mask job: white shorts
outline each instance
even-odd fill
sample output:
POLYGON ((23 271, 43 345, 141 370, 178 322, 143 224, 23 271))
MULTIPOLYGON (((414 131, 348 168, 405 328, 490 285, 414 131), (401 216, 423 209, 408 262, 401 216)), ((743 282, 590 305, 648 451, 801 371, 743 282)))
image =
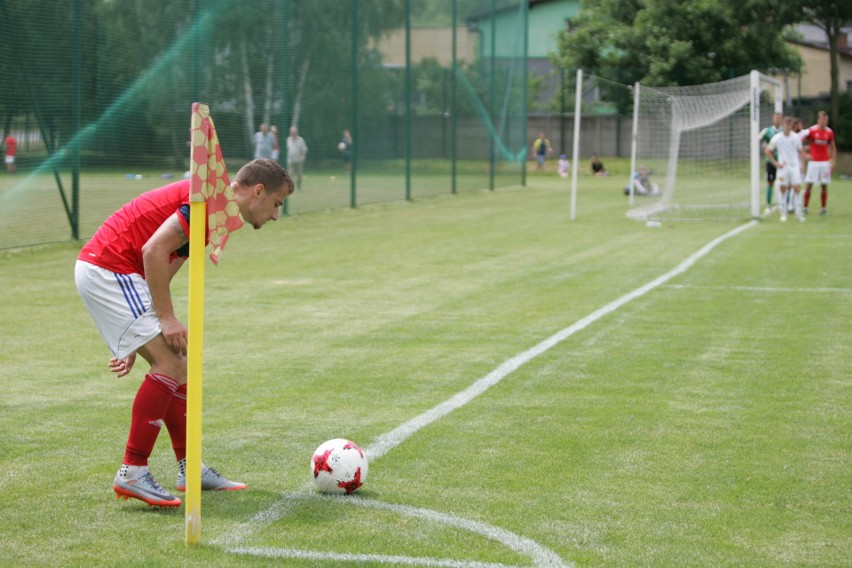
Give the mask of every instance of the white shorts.
POLYGON ((802 182, 801 170, 799 166, 785 166, 777 169, 776 178, 776 182, 779 187, 785 187, 800 186, 802 182))
POLYGON ((810 161, 807 165, 807 169, 805 177, 805 183, 827 185, 831 183, 831 165, 829 161, 810 161))
POLYGON ((139 274, 118 274, 85 261, 77 260, 75 268, 75 279, 78 290, 86 307, 110 350, 118 359, 126 358, 160 334, 159 320, 152 307, 152 301, 147 283, 139 274))
POLYGON ((5 164, 14 164, 15 162, 15 156, 11 156, 7 155, 6 157, 5 155, 5 164))

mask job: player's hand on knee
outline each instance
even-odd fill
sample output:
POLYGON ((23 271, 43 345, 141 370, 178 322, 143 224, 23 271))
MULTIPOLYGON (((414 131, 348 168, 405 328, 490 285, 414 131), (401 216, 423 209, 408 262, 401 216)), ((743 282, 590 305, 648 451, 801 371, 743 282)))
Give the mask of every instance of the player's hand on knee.
POLYGON ((186 355, 187 349, 187 328, 179 321, 175 318, 169 319, 161 319, 160 324, 162 334, 167 344, 173 351, 186 355))

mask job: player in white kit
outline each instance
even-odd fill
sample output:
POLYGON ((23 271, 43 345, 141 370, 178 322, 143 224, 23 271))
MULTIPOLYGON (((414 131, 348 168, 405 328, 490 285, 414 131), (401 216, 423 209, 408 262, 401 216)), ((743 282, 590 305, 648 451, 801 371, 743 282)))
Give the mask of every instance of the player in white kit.
MULTIPOLYGON (((780 204, 786 203, 787 192, 792 188, 794 192, 793 198, 795 215, 799 221, 804 221, 800 192, 805 163, 803 145, 800 137, 792 132, 793 118, 784 116, 783 124, 784 130, 773 136, 765 150, 766 156, 777 169, 777 174, 776 178, 781 198, 780 204), (777 151, 777 157, 773 153, 777 151)), ((787 218, 787 210, 782 205, 780 221, 785 222, 787 218)))

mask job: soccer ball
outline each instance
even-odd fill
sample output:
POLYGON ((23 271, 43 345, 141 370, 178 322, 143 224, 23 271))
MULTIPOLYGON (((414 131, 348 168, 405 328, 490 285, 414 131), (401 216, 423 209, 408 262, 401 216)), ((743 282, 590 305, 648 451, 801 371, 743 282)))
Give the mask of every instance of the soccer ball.
POLYGON ((326 441, 317 448, 312 457, 310 465, 312 478, 321 492, 329 494, 349 494, 361 487, 366 480, 368 471, 368 464, 365 454, 358 445, 348 440, 338 438, 326 441))

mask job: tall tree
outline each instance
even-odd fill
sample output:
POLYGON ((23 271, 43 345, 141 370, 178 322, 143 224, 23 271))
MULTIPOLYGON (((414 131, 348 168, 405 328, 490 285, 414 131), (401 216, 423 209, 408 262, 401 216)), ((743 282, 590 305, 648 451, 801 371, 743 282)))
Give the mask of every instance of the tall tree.
POLYGON ((847 0, 807 0, 803 5, 803 11, 806 19, 821 28, 826 34, 829 46, 830 62, 830 75, 831 117, 836 120, 840 117, 839 63, 839 44, 842 28, 852 23, 852 3, 847 0))
POLYGON ((755 68, 765 71, 776 69, 799 69, 798 55, 785 45, 779 31, 797 19, 796 12, 782 0, 704 0, 700 2, 677 2, 669 0, 587 0, 573 22, 573 29, 560 34, 555 62, 564 68, 582 67, 608 79, 628 84, 638 81, 657 86, 702 84, 727 79, 755 68))

